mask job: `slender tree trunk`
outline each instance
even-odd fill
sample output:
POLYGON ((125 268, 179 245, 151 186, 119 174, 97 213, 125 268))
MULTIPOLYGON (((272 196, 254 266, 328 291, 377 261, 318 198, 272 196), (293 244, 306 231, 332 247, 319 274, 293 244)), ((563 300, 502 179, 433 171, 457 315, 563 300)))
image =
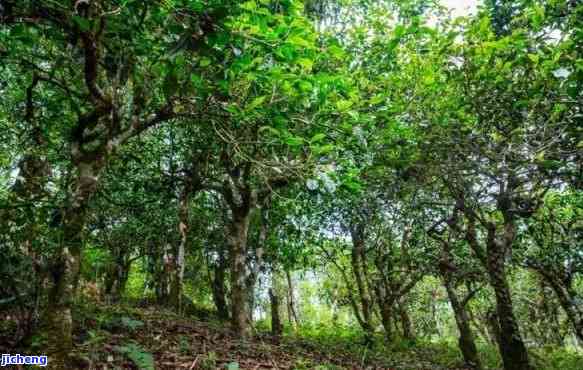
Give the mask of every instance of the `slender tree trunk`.
POLYGON ((403 337, 409 340, 415 340, 415 336, 413 327, 405 302, 401 301, 398 306, 399 306, 399 313, 403 330, 403 337))
POLYGON ((283 330, 283 328, 280 316, 280 299, 278 294, 277 283, 277 279, 276 272, 272 270, 271 283, 271 287, 269 290, 270 303, 271 311, 271 332, 273 336, 277 338, 281 337, 283 330))
POLYGON ((171 277, 172 277, 174 259, 172 251, 173 247, 169 244, 165 244, 162 248, 162 253, 156 252, 155 259, 153 262, 153 282, 157 304, 164 306, 167 306, 170 302, 171 277))
POLYGON ((227 261, 224 254, 225 253, 222 247, 218 252, 218 259, 217 263, 213 267, 214 275, 212 281, 212 290, 213 298, 219 319, 224 320, 229 320, 229 312, 227 303, 226 298, 226 289, 225 284, 227 265, 227 261))
POLYGON ((131 262, 125 262, 125 263, 118 265, 117 274, 118 272, 117 280, 114 291, 112 293, 115 301, 120 301, 124 295, 126 290, 127 283, 129 276, 129 271, 131 267, 131 262))
POLYGON ((245 282, 248 296, 248 309, 250 322, 253 322, 253 315, 255 308, 255 288, 257 281, 263 262, 263 256, 268 230, 268 217, 267 204, 265 203, 260 212, 260 223, 259 236, 257 242, 254 246, 252 255, 248 255, 248 275, 245 282))
POLYGON ((451 304, 460 336, 458 342, 459 347, 463 355, 466 366, 471 369, 481 370, 482 366, 478 355, 478 351, 475 342, 474 335, 471 329, 471 320, 466 307, 467 301, 470 296, 462 301, 458 298, 453 279, 453 272, 457 269, 454 264, 449 241, 436 237, 442 243, 441 256, 439 266, 439 270, 451 304))
POLYGON ((233 330, 242 337, 247 337, 250 333, 249 317, 247 299, 248 299, 245 282, 246 276, 246 248, 249 223, 249 209, 241 211, 233 210, 232 219, 229 229, 228 239, 230 259, 231 304, 231 321, 233 330))
POLYGON ((499 347, 503 361, 505 370, 533 370, 530 365, 526 348, 522 339, 517 321, 514 315, 510 290, 507 281, 505 266, 505 246, 493 236, 494 230, 489 230, 487 252, 488 274, 490 279, 490 283, 495 292, 496 302, 496 314, 501 332, 500 334, 499 347))
POLYGON ((124 293, 129 274, 129 270, 131 266, 131 261, 126 254, 122 247, 114 245, 115 246, 110 246, 110 250, 113 255, 113 262, 107 267, 104 279, 104 287, 102 291, 105 297, 112 302, 116 302, 120 301, 124 293))
POLYGON ((502 333, 500 328, 499 321, 497 317, 496 308, 490 308, 486 314, 486 321, 487 329, 489 334, 490 342, 495 345, 500 346, 502 333))
POLYGON ((557 297, 561 306, 565 312, 569 321, 571 322, 576 336, 581 343, 583 343, 583 307, 580 307, 577 303, 577 297, 573 289, 562 282, 560 278, 552 275, 552 272, 543 270, 545 268, 537 269, 540 274, 547 282, 551 286, 557 297))
POLYGON ((185 185, 179 200, 179 217, 178 229, 180 236, 180 241, 175 251, 173 261, 173 268, 171 280, 170 297, 170 305, 179 312, 182 310, 182 305, 183 285, 185 266, 185 251, 188 237, 189 223, 189 201, 193 188, 192 183, 192 179, 188 178, 185 185))
POLYGON ((248 277, 246 280, 246 289, 245 289, 247 296, 246 305, 247 303, 247 309, 246 309, 248 316, 247 320, 251 323, 255 322, 254 321, 254 312, 256 307, 255 298, 255 289, 256 279, 248 277))
POLYGON ((361 223, 353 226, 351 233, 352 242, 353 246, 351 256, 351 264, 360 299, 362 315, 362 328, 365 333, 365 339, 367 344, 372 343, 373 332, 374 330, 372 326, 372 304, 370 295, 366 283, 366 261, 365 250, 364 227, 361 223))
POLYGON ((454 314, 460 336, 458 342, 460 350, 464 358, 465 363, 468 368, 478 370, 483 369, 479 358, 474 336, 470 324, 470 318, 465 306, 459 299, 449 276, 448 272, 443 272, 442 275, 444 283, 454 314))
POLYGON ((470 309, 467 312, 470 319, 470 322, 473 326, 478 335, 482 337, 485 341, 494 345, 496 345, 496 341, 490 336, 487 330, 487 325, 483 325, 475 316, 470 309))
MULTIPOLYGON (((47 160, 37 154, 40 149, 44 150, 45 140, 41 133, 33 134, 33 140, 38 147, 33 149, 33 153, 25 155, 19 164, 19 171, 16 182, 12 188, 11 197, 22 199, 28 203, 27 216, 24 227, 18 238, 22 238, 21 252, 29 258, 32 264, 32 274, 27 276, 27 282, 29 293, 29 297, 35 301, 34 309, 29 311, 23 307, 23 312, 27 311, 31 320, 21 320, 22 325, 28 322, 22 333, 26 336, 31 335, 34 328, 34 322, 33 318, 37 316, 48 276, 41 255, 32 244, 38 235, 38 213, 34 205, 36 201, 46 193, 45 189, 50 173, 50 167, 47 160)), ((0 224, 12 218, 12 212, 8 210, 0 210, 0 224)), ((39 127, 33 131, 40 131, 39 127)))
POLYGON ((295 307, 294 295, 294 291, 292 279, 289 270, 285 270, 286 277, 288 289, 287 290, 288 296, 287 294, 288 300, 288 315, 289 321, 292 326, 299 326, 299 322, 297 314, 295 307), (291 322, 293 318, 293 323, 291 322))

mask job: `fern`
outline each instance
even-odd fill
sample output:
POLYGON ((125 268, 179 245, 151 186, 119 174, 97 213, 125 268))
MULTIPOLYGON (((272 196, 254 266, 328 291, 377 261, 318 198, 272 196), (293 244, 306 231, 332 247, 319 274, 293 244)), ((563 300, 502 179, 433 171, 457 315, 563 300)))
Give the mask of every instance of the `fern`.
POLYGON ((123 354, 133 362, 139 369, 144 370, 155 370, 154 361, 152 354, 146 351, 140 346, 135 343, 129 343, 122 346, 116 347, 116 351, 123 354))

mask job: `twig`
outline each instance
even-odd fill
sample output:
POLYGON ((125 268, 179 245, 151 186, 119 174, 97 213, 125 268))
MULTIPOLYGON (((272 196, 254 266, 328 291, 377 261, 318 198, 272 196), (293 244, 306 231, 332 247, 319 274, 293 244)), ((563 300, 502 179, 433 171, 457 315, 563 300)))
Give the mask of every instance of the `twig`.
POLYGON ((200 355, 197 355, 194 360, 190 367, 189 366, 189 370, 190 370, 194 369, 197 363, 199 356, 200 355))

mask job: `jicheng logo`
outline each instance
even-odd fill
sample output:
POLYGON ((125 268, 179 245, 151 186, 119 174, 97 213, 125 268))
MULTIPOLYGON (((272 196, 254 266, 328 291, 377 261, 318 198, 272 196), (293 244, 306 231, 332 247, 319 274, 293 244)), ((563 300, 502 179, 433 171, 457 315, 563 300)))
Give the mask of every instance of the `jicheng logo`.
POLYGON ((17 354, 13 355, 9 354, 3 354, 0 362, 0 366, 4 367, 12 365, 34 365, 43 367, 47 366, 48 360, 46 355, 37 356, 31 355, 23 355, 17 354))

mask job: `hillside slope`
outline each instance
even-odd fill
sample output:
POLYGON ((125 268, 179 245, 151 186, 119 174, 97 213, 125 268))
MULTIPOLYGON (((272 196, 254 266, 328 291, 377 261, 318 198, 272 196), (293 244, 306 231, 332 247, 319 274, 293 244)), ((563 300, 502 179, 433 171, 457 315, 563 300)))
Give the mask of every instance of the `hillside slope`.
POLYGON ((252 339, 244 341, 237 339, 225 325, 210 319, 192 319, 183 317, 158 307, 139 308, 124 306, 93 305, 85 305, 82 311, 78 312, 82 325, 76 332, 75 366, 80 369, 157 369, 161 370, 180 369, 213 369, 217 368, 238 369, 425 369, 446 369, 423 359, 430 353, 415 352, 395 354, 394 358, 376 355, 357 344, 351 343, 352 349, 361 347, 361 351, 349 350, 340 346, 323 345, 303 339, 287 336, 279 341, 266 334, 257 333, 252 339))

